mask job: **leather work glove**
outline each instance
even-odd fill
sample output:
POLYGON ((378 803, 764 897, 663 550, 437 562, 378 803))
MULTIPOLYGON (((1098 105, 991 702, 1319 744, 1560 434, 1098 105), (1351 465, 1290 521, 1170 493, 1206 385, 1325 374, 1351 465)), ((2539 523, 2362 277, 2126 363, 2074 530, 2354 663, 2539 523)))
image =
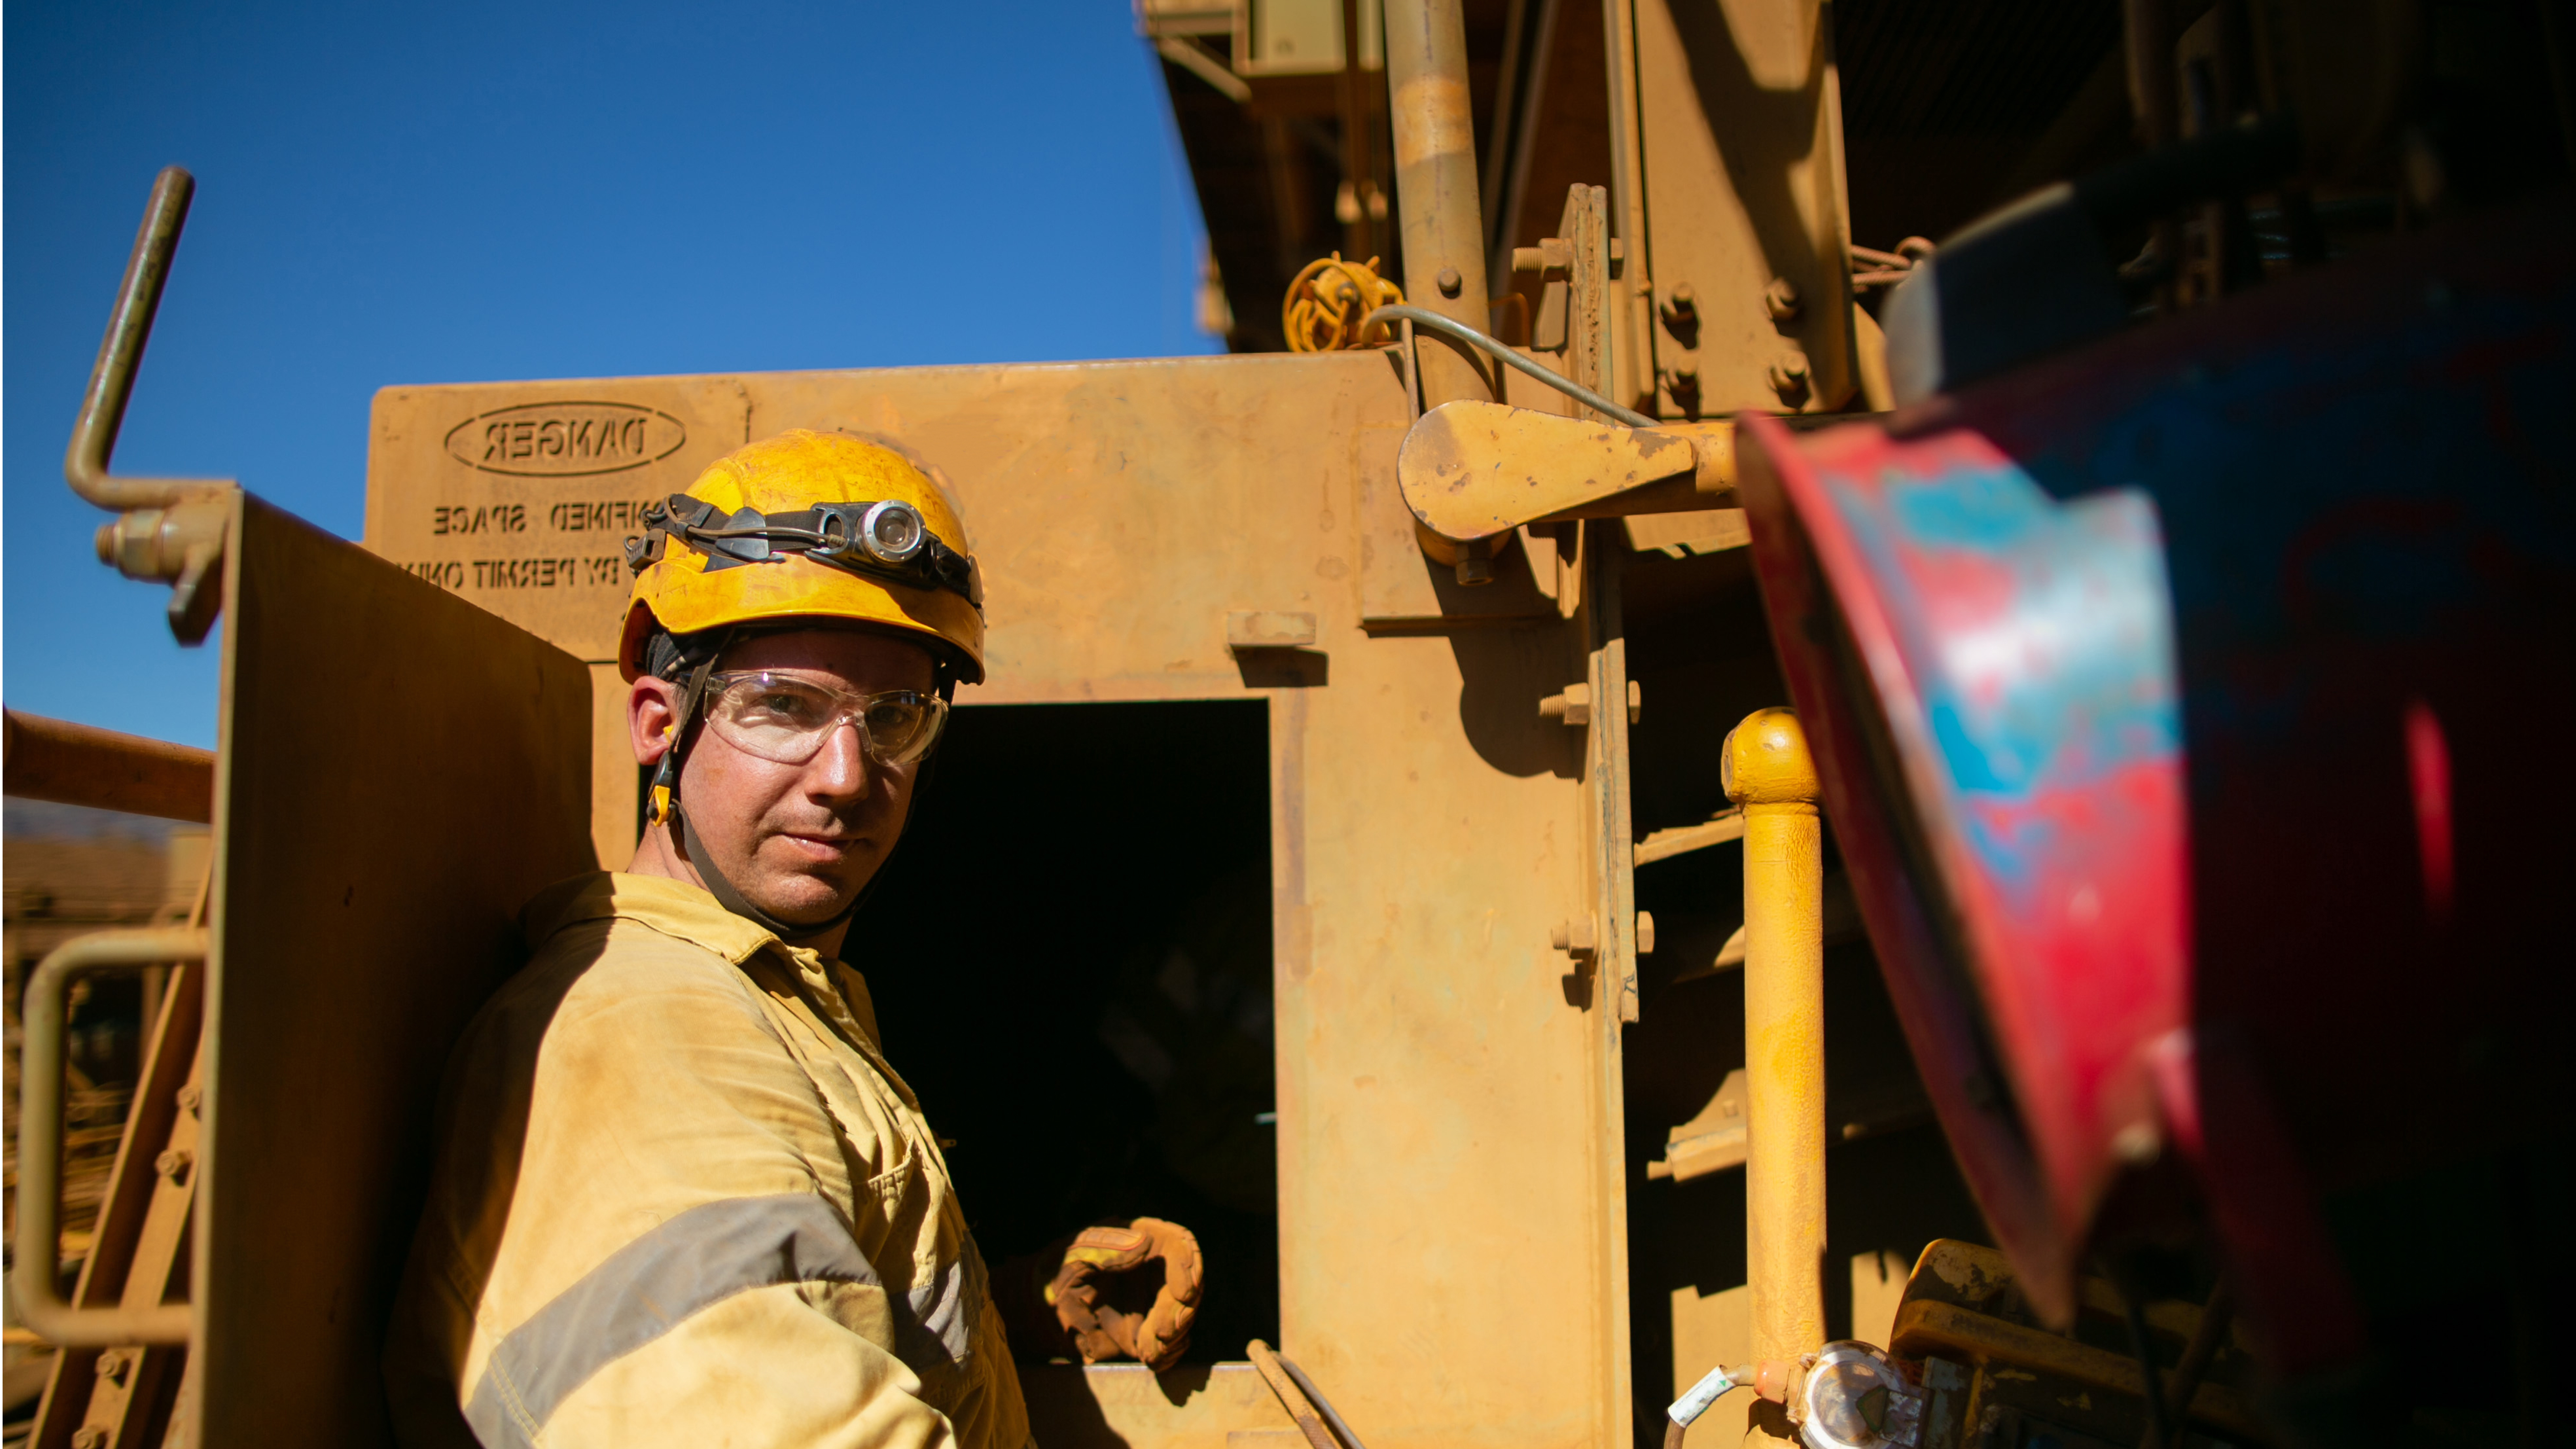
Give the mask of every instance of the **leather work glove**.
POLYGON ((1180 1225, 1156 1218, 1137 1218, 1126 1226, 1098 1225, 1083 1230, 1028 1264, 1036 1314, 1023 1324, 1042 1342, 1069 1343, 1087 1364, 1128 1356, 1160 1372, 1177 1361, 1186 1349, 1203 1287, 1203 1260, 1194 1234, 1180 1225))

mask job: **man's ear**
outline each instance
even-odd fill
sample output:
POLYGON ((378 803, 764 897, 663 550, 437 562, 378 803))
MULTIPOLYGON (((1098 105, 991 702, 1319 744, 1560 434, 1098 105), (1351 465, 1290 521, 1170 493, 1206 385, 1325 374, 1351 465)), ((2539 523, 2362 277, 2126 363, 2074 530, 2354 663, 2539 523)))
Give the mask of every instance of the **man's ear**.
POLYGON ((627 709, 631 748, 640 767, 656 765, 672 745, 671 732, 676 720, 681 685, 648 674, 637 678, 630 687, 627 709))

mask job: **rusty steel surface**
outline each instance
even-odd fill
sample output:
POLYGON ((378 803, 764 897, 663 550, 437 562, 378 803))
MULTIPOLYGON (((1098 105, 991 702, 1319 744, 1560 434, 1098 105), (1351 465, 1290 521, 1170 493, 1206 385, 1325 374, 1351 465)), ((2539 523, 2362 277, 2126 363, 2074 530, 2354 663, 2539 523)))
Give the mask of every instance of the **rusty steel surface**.
POLYGON ((1754 1359, 1793 1359, 1825 1342, 1822 1272, 1826 1239, 1824 999, 1820 785, 1796 716, 1784 709, 1765 709, 1748 717, 1726 736, 1724 769, 1728 794, 1744 808, 1744 832, 1747 1246, 1754 1359))
POLYGON ((1616 289, 1599 299, 1606 314, 1611 353, 1602 360, 1602 390, 1638 405, 1651 406, 1656 396, 1653 326, 1653 285, 1651 281, 1636 40, 1637 0, 1599 0, 1602 29, 1608 166, 1603 205, 1606 238, 1618 242, 1621 258, 1616 289))
POLYGON ((1732 424, 1693 425, 1692 431, 1636 429, 1462 399, 1429 411, 1407 434, 1398 462, 1399 487, 1418 521, 1447 537, 1465 541, 1497 536, 1529 524, 1582 518, 1703 510, 1733 501, 1732 424))
MULTIPOLYGON (((1557 530, 1558 600, 1585 652, 1582 686, 1605 707, 1591 711, 1585 726, 1579 793, 1582 902, 1562 926, 1571 945, 1578 930, 1592 948, 1588 960, 1576 959, 1577 999, 1588 999, 1596 1042, 1586 1094, 1591 1115, 1591 1248, 1606 1272, 1605 1291, 1592 1301, 1591 1370, 1608 1389, 1594 1433, 1599 1444, 1629 1444, 1633 1433, 1632 1358, 1627 1220, 1625 1024, 1639 1020, 1638 955, 1645 949, 1635 902, 1630 732, 1636 700, 1628 662, 1623 590, 1626 550, 1622 526, 1602 519, 1557 530)), ((1605 193, 1598 187, 1573 186, 1560 221, 1569 249, 1565 355, 1573 381, 1598 392, 1608 380, 1611 318, 1606 302, 1610 269, 1605 193)))
MULTIPOLYGON (((591 659, 605 659, 624 581, 557 566, 549 583, 528 560, 615 554, 615 532, 566 528, 558 505, 671 492, 676 460, 796 426, 897 436, 951 479, 988 585, 990 684, 961 692, 960 705, 1262 698, 1269 720, 1282 1343, 1381 1449, 1624 1444, 1624 1275, 1615 1001, 1571 1000, 1550 929, 1593 899, 1581 841, 1585 739, 1535 708, 1588 669, 1584 643, 1514 549, 1493 586, 1463 590, 1421 554, 1394 482, 1396 447, 1409 420, 1401 374, 1376 352, 1196 359, 393 389, 378 395, 370 469, 369 546, 591 659), (695 434, 622 473, 531 478, 485 472, 442 441, 476 419, 557 399, 639 399, 732 398, 695 434), (1312 644, 1236 649, 1229 633, 1243 613, 1313 616, 1312 644), (1495 1273, 1536 1241, 1562 1245, 1543 1276, 1495 1273), (487 510, 503 500, 523 510, 496 536, 487 510)), ((1134 1449, 1188 1443, 1199 1409, 1139 1397, 1125 1408, 1050 1380, 1031 1396, 1044 1441, 1093 1432, 1106 1415, 1134 1449)), ((600 735, 596 771, 634 776, 623 727, 600 735)))
POLYGON ((1567 928, 1587 927, 1591 959, 1574 963, 1588 981, 1589 1024, 1596 1035, 1589 1079, 1591 1245, 1604 1279, 1591 1303, 1589 1362, 1594 1380, 1605 1387, 1594 1442, 1614 1446, 1628 1444, 1632 1433, 1631 1371, 1625 1147, 1626 1088, 1623 1025, 1639 1020, 1638 956, 1652 946, 1643 939, 1634 890, 1630 731, 1635 697, 1629 671, 1621 586, 1626 544, 1616 521, 1595 520, 1578 525, 1581 598, 1573 623, 1586 648, 1585 677, 1593 699, 1613 703, 1591 711, 1585 728, 1580 794, 1584 900, 1567 928))
POLYGON ((11 710, 5 713, 5 788, 8 795, 197 823, 212 820, 214 754, 209 751, 11 710))
POLYGON ((387 1432, 377 1355, 393 1282, 415 1222, 433 1100, 449 1045, 494 984, 520 960, 516 911, 541 886, 587 867, 588 682, 580 660, 262 502, 243 497, 227 559, 204 1112, 191 1282, 198 1328, 181 1424, 187 1444, 377 1444, 387 1432))
POLYGON ((1851 308, 1840 94, 1829 8, 1816 0, 1726 0, 1710 4, 1631 0, 1642 162, 1644 253, 1630 240, 1629 272, 1637 326, 1650 342, 1654 375, 1633 381, 1634 395, 1653 391, 1664 416, 1718 416, 1748 407, 1829 412, 1849 405, 1859 386, 1851 308))

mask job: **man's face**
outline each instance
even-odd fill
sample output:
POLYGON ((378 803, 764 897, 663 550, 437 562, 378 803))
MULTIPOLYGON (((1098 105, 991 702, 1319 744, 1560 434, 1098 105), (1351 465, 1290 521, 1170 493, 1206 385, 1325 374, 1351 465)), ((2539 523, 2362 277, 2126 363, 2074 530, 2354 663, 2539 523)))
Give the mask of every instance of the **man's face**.
MULTIPOLYGON (((801 924, 825 922, 843 910, 880 868, 904 827, 920 762, 892 767, 867 758, 857 728, 846 723, 835 727, 817 754, 802 764, 775 763, 735 747, 720 730, 699 726, 682 767, 680 805, 713 864, 751 904, 781 920, 801 924)), ((884 635, 854 630, 820 629, 760 636, 731 648, 717 663, 719 672, 769 670, 861 696, 896 690, 932 691, 933 661, 924 648, 884 635)), ((683 685, 647 678, 636 681, 630 703, 630 720, 640 762, 652 764, 661 757, 661 730, 673 716, 683 685)))

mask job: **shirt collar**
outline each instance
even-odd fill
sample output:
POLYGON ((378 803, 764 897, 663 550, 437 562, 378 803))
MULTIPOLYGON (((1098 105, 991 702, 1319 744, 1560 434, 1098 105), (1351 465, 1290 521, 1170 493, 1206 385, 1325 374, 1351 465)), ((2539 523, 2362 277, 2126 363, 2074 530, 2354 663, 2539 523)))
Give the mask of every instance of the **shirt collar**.
POLYGON ((533 897, 520 916, 524 938, 532 952, 559 931, 583 922, 611 918, 627 919, 712 952, 737 967, 745 967, 766 948, 775 946, 791 971, 800 994, 838 1030, 874 1045, 876 1038, 873 1008, 860 974, 844 965, 837 981, 831 966, 811 949, 788 946, 769 931, 730 911, 704 888, 667 877, 593 871, 554 884, 533 897))
POLYGON ((708 950, 738 966, 778 939, 770 932, 727 910, 706 890, 673 878, 593 871, 552 885, 532 899, 522 913, 523 934, 532 950, 563 929, 582 922, 613 917, 629 919, 708 950))

